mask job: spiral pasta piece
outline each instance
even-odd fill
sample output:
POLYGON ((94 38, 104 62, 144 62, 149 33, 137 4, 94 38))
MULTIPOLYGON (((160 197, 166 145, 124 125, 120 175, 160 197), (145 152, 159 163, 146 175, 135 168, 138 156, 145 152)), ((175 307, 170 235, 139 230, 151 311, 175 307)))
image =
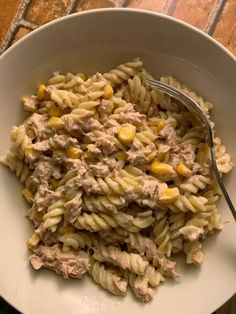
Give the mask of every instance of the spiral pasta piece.
POLYGON ((211 177, 207 176, 199 175, 193 175, 193 176, 189 178, 184 180, 183 183, 180 184, 180 189, 183 191, 188 192, 193 194, 197 193, 199 190, 203 190, 208 186, 206 185, 210 185, 212 181, 211 177))
POLYGON ((138 230, 146 228, 152 224, 154 220, 150 211, 148 211, 146 216, 134 217, 123 212, 119 212, 119 214, 111 216, 103 213, 99 214, 92 213, 90 214, 84 213, 78 217, 75 226, 78 229, 84 229, 89 231, 96 232, 101 230, 105 230, 113 228, 117 228, 118 226, 122 227, 131 232, 137 232, 138 230))
POLYGON ((113 70, 112 70, 109 72, 104 74, 104 77, 113 85, 121 85, 124 81, 128 81, 129 78, 134 76, 141 68, 143 64, 141 60, 140 62, 139 58, 135 59, 131 62, 126 63, 118 66, 113 70))
POLYGON ((76 250, 79 248, 80 248, 84 249, 85 247, 92 248, 90 247, 95 247, 99 245, 99 241, 97 237, 94 235, 87 232, 79 232, 75 233, 67 233, 59 237, 58 240, 63 243, 63 250, 65 251, 69 250, 70 247, 76 250))
POLYGON ((164 281, 164 278, 161 273, 157 270, 152 265, 148 265, 147 269, 146 269, 144 277, 148 279, 148 283, 153 287, 157 287, 160 283, 162 281, 164 281))
POLYGON ((112 246, 105 246, 103 245, 96 249, 94 255, 93 253, 93 258, 101 262, 107 262, 119 267, 122 269, 126 270, 127 269, 132 272, 139 275, 144 275, 146 270, 148 266, 148 262, 143 260, 141 256, 137 254, 132 253, 128 253, 125 251, 121 251, 118 247, 112 246))
POLYGON ((119 209, 123 208, 126 204, 126 203, 125 199, 119 196, 112 195, 102 196, 100 195, 96 196, 92 195, 88 196, 86 194, 83 198, 83 202, 82 207, 85 211, 94 212, 112 213, 115 214, 117 213, 119 209))
POLYGON ((202 245, 198 240, 194 241, 185 243, 184 247, 184 251, 186 255, 186 260, 187 264, 192 264, 199 265, 203 262, 203 258, 202 245))
POLYGON ((169 226, 168 222, 167 217, 163 217, 165 218, 162 218, 158 221, 156 223, 153 230, 154 240, 158 247, 158 252, 162 254, 164 254, 169 257, 171 254, 171 248, 172 250, 170 238, 169 226))
POLYGON ((201 96, 197 95, 194 91, 191 90, 186 86, 177 81, 174 77, 169 76, 165 76, 160 78, 161 82, 165 83, 173 87, 174 87, 183 92, 187 94, 186 95, 193 98, 206 113, 213 107, 211 103, 204 100, 201 96))
POLYGON ((127 272, 127 275, 126 275, 128 279, 129 285, 137 298, 145 302, 147 302, 151 301, 155 293, 155 290, 148 285, 148 278, 144 277, 138 276, 136 274, 129 272, 127 272))
POLYGON ((42 226, 38 228, 38 229, 39 234, 42 230, 50 229, 53 232, 57 231, 58 225, 62 219, 63 213, 64 215, 65 210, 64 206, 65 200, 59 200, 59 201, 49 206, 47 210, 47 213, 43 215, 43 222, 42 226))
POLYGON ((139 233, 131 233, 130 232, 129 237, 126 241, 128 243, 128 247, 131 249, 136 251, 140 253, 144 253, 146 258, 149 260, 150 260, 157 254, 157 250, 158 250, 155 242, 151 239, 142 235, 139 233))
POLYGON ((183 237, 180 231, 180 230, 185 224, 185 219, 186 221, 185 214, 182 212, 171 212, 169 218, 169 225, 170 239, 173 253, 176 253, 182 250, 183 246, 183 237))
POLYGON ((24 155, 25 157, 26 149, 28 148, 32 145, 32 141, 28 135, 26 133, 26 129, 24 125, 23 124, 18 127, 13 127, 11 134, 11 140, 13 144, 12 149, 17 151, 18 158, 23 159, 24 155))
POLYGON ((196 196, 191 194, 192 195, 187 196, 183 195, 180 195, 177 201, 173 204, 169 205, 169 208, 175 212, 179 211, 186 212, 190 211, 194 213, 198 212, 199 211, 206 211, 206 209, 205 204, 206 204, 208 200, 204 197, 200 196, 196 196))
POLYGON ((9 151, 5 156, 1 158, 1 163, 8 167, 9 167, 10 170, 15 173, 16 177, 19 178, 20 182, 25 184, 28 188, 31 187, 32 183, 30 177, 31 173, 32 173, 27 165, 20 159, 18 159, 16 155, 11 151, 9 151))
POLYGON ((93 192, 106 195, 112 195, 116 194, 121 196, 134 191, 137 186, 138 188, 139 182, 137 182, 141 180, 134 179, 136 178, 131 178, 114 174, 115 175, 111 175, 104 178, 99 177, 97 178, 90 176, 88 178, 84 184, 84 188, 86 188, 90 193, 93 192))
POLYGON ((104 264, 101 263, 92 259, 91 260, 91 265, 89 271, 90 276, 91 276, 96 283, 102 286, 102 287, 110 292, 115 295, 121 296, 125 296, 127 292, 127 281, 116 273, 116 272, 111 269, 107 268, 105 268, 104 264))

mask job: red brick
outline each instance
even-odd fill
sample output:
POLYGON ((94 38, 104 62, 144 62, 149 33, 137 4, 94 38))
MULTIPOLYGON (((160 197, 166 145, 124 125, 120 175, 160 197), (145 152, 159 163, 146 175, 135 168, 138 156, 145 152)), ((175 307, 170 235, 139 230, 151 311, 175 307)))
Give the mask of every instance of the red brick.
POLYGON ((217 24, 214 34, 213 33, 214 38, 220 42, 233 53, 236 55, 236 0, 228 0, 228 1, 223 11, 219 21, 217 24))
POLYGON ((95 9, 100 8, 105 8, 114 7, 114 4, 112 3, 108 0, 83 0, 82 2, 81 0, 76 10, 76 11, 80 12, 79 11, 95 9))
POLYGON ((128 7, 135 8, 150 10, 159 12, 163 12, 166 5, 168 1, 169 0, 132 0, 128 3, 128 7))
POLYGON ((16 14, 18 9, 21 2, 21 0, 0 0, 0 42, 3 40, 10 26, 13 19, 16 14))
POLYGON ((209 16, 213 8, 217 1, 218 0, 178 0, 174 11, 172 15, 177 18, 189 23, 201 29, 203 29, 207 26, 209 16))
POLYGON ((12 39, 12 44, 14 43, 25 36, 26 35, 31 32, 31 30, 23 27, 20 27, 14 36, 13 41, 12 39))
POLYGON ((69 2, 69 0, 33 0, 30 5, 26 15, 26 20, 27 20, 34 23, 38 25, 41 25, 58 18, 64 15, 67 6, 69 2))

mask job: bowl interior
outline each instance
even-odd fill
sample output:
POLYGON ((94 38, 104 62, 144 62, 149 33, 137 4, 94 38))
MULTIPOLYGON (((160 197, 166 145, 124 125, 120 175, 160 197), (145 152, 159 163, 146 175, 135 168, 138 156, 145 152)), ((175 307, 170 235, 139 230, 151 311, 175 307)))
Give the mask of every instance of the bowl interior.
MULTIPOLYGON (((236 147, 235 142, 236 126, 234 119, 236 113, 235 98, 236 63, 232 56, 212 40, 195 29, 173 19, 160 15, 143 11, 110 9, 77 14, 53 22, 34 32, 8 50, 0 59, 0 101, 1 105, 0 130, 1 143, 0 155, 4 154, 9 145, 9 134, 12 126, 21 122, 24 116, 21 111, 20 98, 25 95, 34 93, 37 84, 46 80, 53 71, 94 73, 109 70, 118 64, 132 59, 137 56, 142 59, 147 70, 157 78, 161 75, 172 75, 202 95, 214 104, 214 118, 216 122, 216 129, 232 157, 233 162, 236 163, 236 147)), ((160 287, 152 303, 145 305, 135 302, 131 295, 123 299, 112 297, 86 279, 79 281, 73 280, 67 281, 47 271, 33 272, 27 262, 28 255, 25 243, 31 232, 31 226, 24 216, 26 205, 20 196, 20 186, 14 176, 9 174, 7 169, 0 167, 0 195, 2 203, 0 211, 0 238, 1 248, 0 271, 0 294, 25 313, 39 313, 53 311, 60 313, 127 313, 131 310, 140 314, 144 309, 154 314, 158 308, 161 313, 211 313, 236 292, 236 271, 235 267, 236 249, 236 229, 230 213, 224 201, 219 202, 223 218, 231 221, 221 233, 206 240, 204 244, 205 262, 199 270, 192 267, 180 266, 184 277, 174 283, 169 282, 160 287), (196 303, 196 294, 200 301, 196 303)), ((235 170, 224 180, 234 203, 236 204, 236 195, 232 192, 236 189, 235 170)))

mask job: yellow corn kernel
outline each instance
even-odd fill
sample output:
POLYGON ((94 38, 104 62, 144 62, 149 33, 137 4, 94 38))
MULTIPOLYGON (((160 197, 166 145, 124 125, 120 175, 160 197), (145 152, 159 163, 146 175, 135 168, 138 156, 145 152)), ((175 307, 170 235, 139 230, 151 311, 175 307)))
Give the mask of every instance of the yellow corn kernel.
POLYGON ((165 120, 161 119, 160 119, 157 124, 157 132, 159 132, 164 128, 166 124, 165 120))
POLYGON ((123 152, 118 152, 117 155, 117 159, 122 161, 126 161, 127 157, 125 153, 123 152))
POLYGON ((36 95, 39 100, 41 100, 45 99, 47 95, 46 86, 43 84, 39 84, 38 88, 37 89, 36 95))
POLYGON ((121 142, 125 144, 131 143, 133 140, 135 136, 136 131, 136 127, 134 125, 128 124, 124 124, 120 129, 118 133, 118 137, 121 142))
POLYGON ((106 99, 110 99, 113 95, 113 89, 111 85, 110 84, 106 84, 104 88, 104 92, 103 97, 106 99))
POLYGON ((152 162, 152 163, 150 167, 150 171, 154 174, 159 175, 164 175, 173 173, 173 167, 171 165, 164 163, 156 161, 152 162))
POLYGON ((29 158, 30 157, 35 158, 39 157, 40 154, 41 153, 32 149, 32 145, 30 144, 25 147, 24 152, 25 156, 29 158))
POLYGON ((25 147, 24 152, 25 156, 28 157, 29 157, 32 151, 32 145, 29 145, 25 147))
POLYGON ((21 101, 23 105, 28 101, 30 97, 28 96, 23 96, 21 100, 21 101))
POLYGON ((33 203, 33 197, 32 193, 28 188, 24 188, 23 190, 22 188, 22 192, 21 190, 23 197, 24 195, 24 197, 29 203, 33 203))
POLYGON ((22 98, 22 102, 27 102, 25 101, 29 100, 30 97, 28 96, 23 96, 22 98))
POLYGON ((176 171, 177 169, 177 172, 181 175, 185 177, 191 177, 192 173, 192 172, 188 167, 181 163, 181 164, 178 165, 176 171))
POLYGON ((16 142, 17 141, 18 133, 18 129, 13 128, 10 135, 10 138, 12 142, 16 142))
POLYGON ((166 204, 170 204, 176 201, 179 197, 180 193, 179 194, 179 189, 176 187, 172 188, 168 188, 160 193, 159 195, 159 199, 162 203, 166 204))
POLYGON ((58 187, 59 183, 59 181, 54 178, 51 178, 50 181, 51 184, 54 189, 56 189, 58 187))
POLYGON ((26 133, 28 137, 29 136, 31 139, 35 137, 35 133, 33 129, 27 129, 26 133))
POLYGON ((87 77, 85 73, 84 72, 80 72, 78 75, 84 80, 82 81, 86 81, 87 79, 87 77))
POLYGON ((71 147, 66 150, 66 154, 68 158, 77 159, 80 157, 80 149, 77 147, 71 147))
POLYGON ((64 123, 61 118, 57 117, 51 117, 48 122, 48 127, 50 128, 54 128, 59 129, 64 127, 64 123))
POLYGON ((57 107, 54 103, 49 110, 48 112, 51 117, 60 117, 61 115, 61 111, 58 106, 57 107))
POLYGON ((83 155, 85 159, 88 159, 93 157, 93 154, 90 152, 85 152, 83 155))
POLYGON ((27 242, 28 247, 31 248, 29 247, 33 247, 37 246, 38 242, 39 244, 40 239, 38 235, 34 233, 29 239, 27 242))
POLYGON ((69 233, 73 233, 75 230, 75 228, 71 226, 67 226, 65 227, 61 226, 58 230, 59 235, 63 235, 69 233))

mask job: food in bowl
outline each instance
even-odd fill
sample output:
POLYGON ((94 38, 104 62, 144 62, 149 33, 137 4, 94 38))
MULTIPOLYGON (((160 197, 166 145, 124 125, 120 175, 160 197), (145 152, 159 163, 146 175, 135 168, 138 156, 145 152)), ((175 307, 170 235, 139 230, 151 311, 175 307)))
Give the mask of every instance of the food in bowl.
MULTIPOLYGON (((56 71, 46 85, 40 84, 35 95, 22 98, 23 107, 31 115, 18 127, 14 126, 11 135, 12 147, 0 161, 11 169, 25 186, 21 192, 31 206, 27 211, 27 216, 32 222, 35 231, 28 241, 28 248, 32 253, 29 260, 35 269, 49 268, 66 278, 81 278, 86 272, 100 285, 115 295, 125 296, 129 285, 136 297, 144 301, 150 301, 153 297, 156 287, 167 277, 179 277, 176 269, 175 254, 182 251, 186 256, 186 263, 199 265, 203 262, 202 240, 209 234, 222 228, 221 218, 216 205, 219 194, 219 189, 211 170, 211 162, 208 146, 205 141, 206 134, 196 118, 188 110, 175 100, 148 85, 147 80, 150 76, 143 67, 142 61, 137 58, 103 74, 97 73, 87 79, 84 73, 63 75, 56 71)), ((221 174, 229 172, 232 168, 230 158, 219 138, 215 136, 216 163, 221 174)), ((172 77, 161 77, 162 81, 179 89, 195 99, 208 116, 212 105, 172 77)))

